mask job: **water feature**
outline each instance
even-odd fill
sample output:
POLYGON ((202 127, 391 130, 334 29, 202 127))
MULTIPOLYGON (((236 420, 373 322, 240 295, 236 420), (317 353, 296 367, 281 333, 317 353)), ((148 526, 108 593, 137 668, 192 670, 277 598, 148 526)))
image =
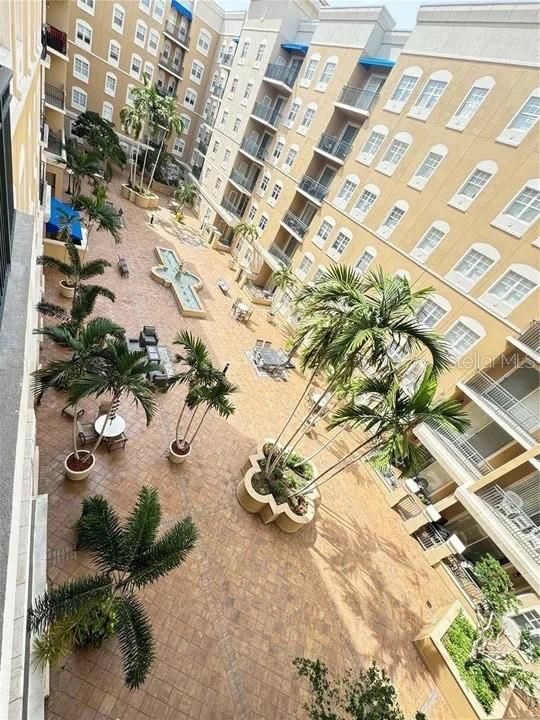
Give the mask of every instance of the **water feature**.
POLYGON ((189 316, 206 317, 206 311, 202 302, 198 295, 197 290, 201 288, 203 284, 201 278, 192 272, 185 270, 183 261, 179 258, 174 250, 156 246, 155 251, 161 262, 161 265, 153 267, 151 271, 153 278, 164 285, 171 287, 183 314, 189 316))

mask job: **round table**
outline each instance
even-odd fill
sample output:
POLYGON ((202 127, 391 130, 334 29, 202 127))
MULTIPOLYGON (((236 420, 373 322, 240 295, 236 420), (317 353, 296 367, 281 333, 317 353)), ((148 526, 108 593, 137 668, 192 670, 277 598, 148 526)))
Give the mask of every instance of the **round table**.
MULTIPOLYGON (((126 422, 121 416, 117 415, 108 422, 103 432, 103 437, 116 437, 122 434, 126 427, 126 422)), ((95 429, 98 434, 101 434, 108 415, 101 415, 96 420, 94 424, 95 429)))

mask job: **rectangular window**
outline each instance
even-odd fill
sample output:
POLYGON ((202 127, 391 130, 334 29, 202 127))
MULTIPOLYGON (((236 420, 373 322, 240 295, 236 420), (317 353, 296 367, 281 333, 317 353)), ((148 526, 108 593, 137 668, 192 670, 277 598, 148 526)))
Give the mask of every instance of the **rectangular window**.
POLYGON ((114 41, 111 40, 109 46, 109 63, 118 67, 120 55, 120 45, 114 41))
POLYGON ((438 80, 429 80, 416 103, 416 107, 427 109, 434 107, 443 93, 447 86, 447 82, 438 80))
POLYGON ((522 131, 526 131, 533 127, 540 116, 540 97, 530 97, 511 122, 508 129, 516 129, 522 131))
POLYGON ((243 44, 241 52, 240 57, 241 60, 245 59, 248 53, 250 44, 249 41, 245 41, 243 44))
POLYGON ((419 310, 416 316, 417 321, 427 328, 433 328, 446 314, 446 310, 433 300, 427 299, 419 310))
POLYGON ((224 111, 222 115, 221 121, 221 125, 223 126, 227 123, 229 114, 228 111, 224 111))
POLYGON ((114 6, 112 24, 114 29, 122 33, 123 29, 125 14, 124 10, 118 6, 114 6))
POLYGON ((467 119, 472 117, 488 93, 489 91, 487 88, 473 87, 468 94, 455 113, 455 117, 461 119, 467 119))
POLYGON ((232 131, 233 133, 237 133, 240 127, 241 121, 242 120, 241 116, 236 116, 233 127, 232 131))
POLYGON ((160 21, 163 19, 165 8, 165 4, 164 0, 154 0, 153 15, 154 19, 160 21))
POLYGON ((150 10, 151 0, 139 0, 139 7, 144 13, 148 14, 150 10))
POLYGON ((110 103, 106 102, 103 103, 102 112, 102 118, 107 121, 112 122, 113 116, 113 107, 110 103))
POLYGON ((504 214, 528 224, 534 222, 540 215, 540 191, 530 187, 526 186, 519 194, 504 210, 504 214))
POLYGON ((185 141, 182 139, 177 137, 175 140, 173 147, 173 153, 180 155, 182 155, 184 150, 185 145, 185 141))
POLYGON ((471 249, 456 266, 454 271, 466 278, 477 280, 485 274, 493 264, 493 260, 477 250, 471 249))
POLYGON ((223 159, 226 164, 229 160, 231 155, 231 150, 226 148, 223 159))
POLYGON ((408 143, 398 140, 393 140, 390 146, 385 154, 383 158, 383 162, 396 166, 400 161, 409 147, 408 143))
POLYGON ((451 349, 454 357, 458 357, 464 354, 475 344, 480 340, 480 336, 473 331, 466 325, 463 322, 459 321, 445 334, 445 340, 451 349))
POLYGON ((253 87, 253 83, 251 82, 249 82, 246 87, 244 94, 243 99, 247 101, 249 98, 251 94, 253 87))
POLYGON ((233 95, 235 94, 238 86, 238 78, 234 78, 231 84, 230 90, 230 94, 233 95))
POLYGON ((219 141, 215 140, 213 146, 212 150, 212 154, 216 154, 219 148, 219 141))
POLYGON ((421 165, 418 169, 415 174, 417 176, 425 179, 429 179, 433 174, 442 160, 443 156, 437 153, 433 152, 429 152, 425 159, 421 165))
POLYGON ((499 300, 504 302, 511 306, 515 306, 535 288, 535 283, 512 270, 508 270, 489 290, 489 294, 494 296, 499 300))
POLYGON ((479 170, 475 170, 463 185, 458 192, 458 194, 463 195, 469 198, 474 199, 480 192, 490 179, 491 179, 492 175, 485 171, 479 170))
POLYGON ((265 43, 261 43, 258 48, 257 54, 255 60, 256 63, 260 63, 262 60, 264 53, 266 45, 265 43))
POLYGON ((392 95, 390 100, 394 102, 405 103, 409 97, 418 80, 418 77, 412 76, 404 75, 399 82, 392 95))

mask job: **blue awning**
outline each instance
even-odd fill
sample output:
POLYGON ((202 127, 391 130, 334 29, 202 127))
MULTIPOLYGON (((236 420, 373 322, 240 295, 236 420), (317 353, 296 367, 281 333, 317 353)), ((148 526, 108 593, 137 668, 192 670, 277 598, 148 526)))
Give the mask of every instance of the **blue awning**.
POLYGON ((171 0, 171 5, 172 9, 176 10, 179 14, 185 16, 190 22, 192 19, 192 14, 190 10, 183 5, 177 0, 171 0))
POLYGON ((80 245, 82 240, 82 231, 79 213, 67 204, 62 202, 56 198, 52 196, 51 201, 50 218, 46 225, 47 232, 54 234, 58 233, 62 226, 64 218, 73 218, 73 222, 71 222, 72 239, 75 244, 80 245))
POLYGON ((365 68, 374 67, 393 68, 395 64, 395 61, 389 59, 366 56, 364 56, 359 59, 358 63, 365 67, 365 68))
POLYGON ((294 43, 282 43, 281 48, 289 52, 298 52, 304 55, 307 53, 309 46, 304 44, 294 43))
POLYGON ((233 42, 238 44, 240 40, 240 38, 239 37, 236 37, 232 38, 232 40, 233 42))

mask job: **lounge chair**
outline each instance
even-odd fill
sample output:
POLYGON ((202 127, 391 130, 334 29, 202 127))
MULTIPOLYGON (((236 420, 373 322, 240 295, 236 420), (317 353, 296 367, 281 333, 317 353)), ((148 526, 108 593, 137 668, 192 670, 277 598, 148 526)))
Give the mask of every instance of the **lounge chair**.
POLYGON ((123 432, 118 436, 110 438, 104 438, 107 445, 109 452, 119 449, 125 449, 125 445, 128 439, 127 435, 123 432))
POLYGON ((142 348, 148 345, 157 345, 159 341, 159 337, 156 330, 155 326, 143 326, 142 330, 139 337, 139 342, 142 348))
POLYGON ((89 442, 95 441, 99 436, 95 429, 94 424, 90 423, 84 423, 84 424, 77 422, 78 437, 80 438, 81 442, 85 445, 89 442))
MULTIPOLYGON (((61 414, 73 419, 75 414, 75 405, 69 404, 62 408, 61 414)), ((77 410, 77 418, 82 417, 85 411, 82 408, 77 410)))

